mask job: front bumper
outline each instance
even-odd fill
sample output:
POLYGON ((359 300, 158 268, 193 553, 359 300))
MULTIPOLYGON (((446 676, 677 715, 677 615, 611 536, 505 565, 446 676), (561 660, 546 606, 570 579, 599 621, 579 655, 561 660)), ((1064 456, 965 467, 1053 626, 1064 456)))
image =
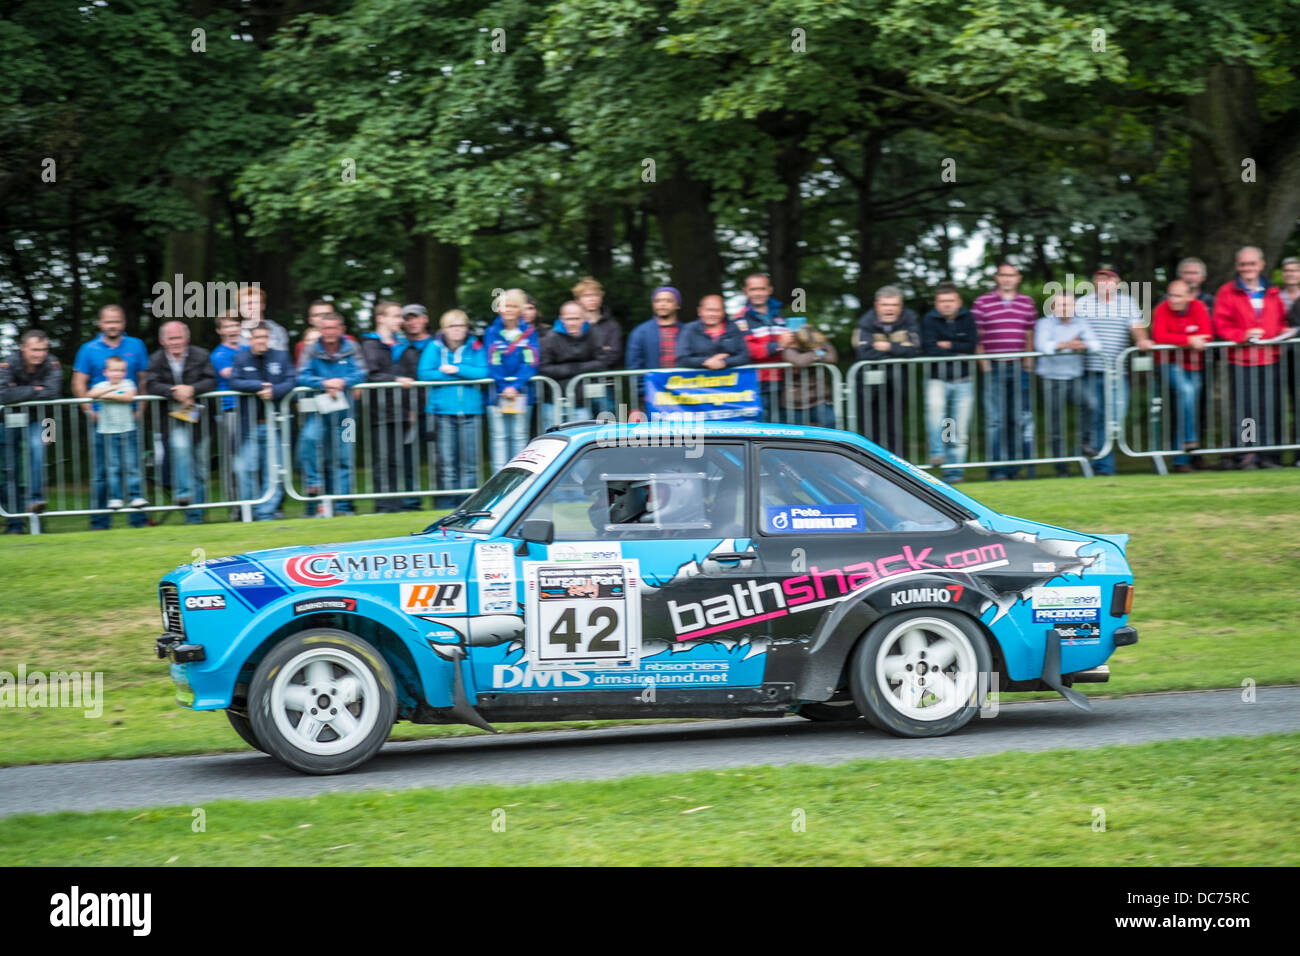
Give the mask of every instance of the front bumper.
POLYGON ((175 664, 181 664, 204 661, 206 657, 204 645, 184 643, 180 636, 172 633, 167 633, 158 637, 155 644, 156 655, 160 659, 166 659, 175 664))

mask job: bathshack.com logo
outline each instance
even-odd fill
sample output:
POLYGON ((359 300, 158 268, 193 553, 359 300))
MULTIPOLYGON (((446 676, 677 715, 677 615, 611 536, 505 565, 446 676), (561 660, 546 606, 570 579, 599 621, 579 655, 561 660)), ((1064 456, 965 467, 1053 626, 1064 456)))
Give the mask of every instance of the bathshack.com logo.
POLYGON ((151 894, 147 892, 121 893, 103 893, 83 892, 74 884, 68 893, 57 893, 51 896, 50 926, 63 928, 100 927, 130 927, 134 936, 148 936, 151 931, 151 894))

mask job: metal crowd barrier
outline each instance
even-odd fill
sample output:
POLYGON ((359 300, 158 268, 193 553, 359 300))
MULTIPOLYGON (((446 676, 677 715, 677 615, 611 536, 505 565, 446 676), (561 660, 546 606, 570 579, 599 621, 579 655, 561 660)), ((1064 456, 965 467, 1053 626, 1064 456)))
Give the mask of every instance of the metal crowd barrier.
MULTIPOLYGON (((1113 428, 1098 429, 1105 417, 1094 396, 1094 379, 1089 373, 1067 380, 1048 379, 1039 373, 1037 359, 1049 356, 1036 352, 1015 352, 947 357, 922 357, 855 362, 846 374, 845 392, 847 430, 858 432, 921 467, 940 470, 948 480, 961 480, 966 469, 984 467, 1005 472, 1049 463, 1062 473, 1075 463, 1086 477, 1093 474, 1092 461, 1111 452, 1113 428)), ((1097 372, 1106 407, 1111 407, 1112 383, 1109 375, 1097 372)))
POLYGON ((704 369, 684 369, 619 370, 580 374, 567 381, 564 389, 568 414, 571 420, 595 419, 604 415, 617 422, 626 421, 630 412, 647 412, 645 379, 652 373, 667 373, 684 376, 717 375, 746 370, 758 370, 758 397, 762 407, 761 421, 789 424, 825 425, 829 427, 843 427, 843 375, 837 366, 819 363, 798 367, 789 363, 767 363, 716 370, 704 369), (780 372, 779 377, 763 381, 763 373, 780 372))
MULTIPOLYGON (((147 394, 136 395, 126 427, 106 420, 101 413, 104 402, 77 398, 38 401, 5 406, 0 449, 0 517, 10 526, 26 521, 33 533, 40 533, 43 517, 87 515, 93 527, 108 527, 119 510, 130 524, 144 524, 161 513, 184 512, 187 521, 201 521, 204 510, 231 509, 255 504, 271 494, 272 484, 251 485, 242 496, 236 491, 238 452, 245 444, 245 425, 235 408, 241 393, 220 390, 195 397, 194 412, 178 417, 179 406, 167 399, 147 394), (40 513, 31 509, 37 500, 46 502, 40 513)), ((272 415, 270 404, 263 402, 262 414, 272 415)))
POLYGON ((373 499, 378 512, 421 510, 424 498, 435 497, 435 507, 448 507, 475 490, 496 465, 502 465, 548 425, 547 409, 558 406, 557 415, 564 416, 563 392, 552 379, 535 375, 529 383, 531 401, 509 411, 490 401, 494 390, 492 379, 428 382, 418 381, 407 387, 394 383, 363 383, 343 391, 346 405, 323 413, 317 408, 322 392, 301 386, 294 389, 280 401, 280 457, 288 465, 282 477, 285 496, 303 503, 306 516, 352 513, 355 500, 373 499), (458 390, 434 412, 428 409, 439 392, 472 388, 478 401, 461 403, 464 393, 458 390))
POLYGON ((1218 455, 1274 454, 1286 450, 1300 450, 1300 340, 1292 339, 1272 345, 1242 345, 1226 342, 1207 343, 1203 351, 1172 346, 1156 346, 1147 352, 1131 347, 1117 357, 1117 378, 1127 390, 1128 402, 1120 421, 1119 448, 1126 456, 1151 458, 1163 474, 1170 458, 1176 465, 1189 464, 1199 456, 1218 455), (1260 363, 1251 365, 1239 364, 1244 360, 1260 363))

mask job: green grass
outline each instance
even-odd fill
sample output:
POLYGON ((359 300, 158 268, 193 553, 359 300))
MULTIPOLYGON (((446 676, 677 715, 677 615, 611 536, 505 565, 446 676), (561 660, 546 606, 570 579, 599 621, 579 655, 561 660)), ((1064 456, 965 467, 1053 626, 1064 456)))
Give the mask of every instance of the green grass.
MULTIPOLYGON (((1138 587, 1132 620, 1141 633, 1140 644, 1119 650, 1112 659, 1112 682, 1082 688, 1094 694, 1237 686, 1247 677, 1260 684, 1300 682, 1300 660, 1289 637, 1295 617, 1294 569, 1300 565, 1300 469, 1283 471, 1027 481, 971 484, 964 487, 991 506, 1012 514, 1084 531, 1128 533, 1138 587)), ((104 716, 92 721, 73 709, 0 709, 0 765, 245 749, 220 713, 193 713, 177 707, 165 665, 153 656, 153 641, 159 629, 156 590, 157 577, 202 552, 208 557, 273 546, 372 538, 418 530, 430 519, 427 511, 419 515, 375 516, 255 524, 179 525, 0 539, 0 670, 103 671, 105 686, 104 716)), ((394 735, 402 739, 477 732, 468 728, 401 724, 394 735)), ((574 725, 504 725, 507 730, 574 725)))
POLYGON ((832 767, 763 767, 527 786, 482 786, 339 794, 255 802, 225 801, 166 809, 17 816, 0 820, 0 837, 9 865, 320 865, 705 865, 1292 866, 1300 864, 1300 844, 1279 837, 1300 827, 1300 807, 1291 799, 1300 771, 1300 733, 1255 737, 1161 742, 1128 747, 1003 754, 964 759, 863 761, 832 767))

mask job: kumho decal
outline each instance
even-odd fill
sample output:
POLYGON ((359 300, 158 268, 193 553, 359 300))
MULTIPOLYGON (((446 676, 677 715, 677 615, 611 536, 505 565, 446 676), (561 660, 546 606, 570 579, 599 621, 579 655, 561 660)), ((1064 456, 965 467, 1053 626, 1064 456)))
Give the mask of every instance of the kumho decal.
POLYGON ((890 606, 894 607, 915 604, 945 604, 958 602, 966 586, 962 585, 953 585, 945 587, 930 587, 914 588, 895 592, 890 595, 890 606))
POLYGON ((679 641, 693 639, 790 614, 832 605, 902 575, 940 569, 982 570, 1007 563, 1006 549, 1000 542, 944 555, 942 565, 929 560, 933 549, 928 547, 917 552, 905 545, 901 553, 828 570, 810 567, 809 573, 763 584, 753 579, 733 584, 730 591, 698 602, 667 601, 667 607, 673 629, 679 641))
POLYGON ((459 570, 452 562, 449 552, 405 554, 350 555, 341 557, 337 551, 290 557, 285 563, 285 574, 296 583, 312 587, 327 587, 340 585, 350 581, 382 580, 406 577, 410 578, 456 574, 459 570))

